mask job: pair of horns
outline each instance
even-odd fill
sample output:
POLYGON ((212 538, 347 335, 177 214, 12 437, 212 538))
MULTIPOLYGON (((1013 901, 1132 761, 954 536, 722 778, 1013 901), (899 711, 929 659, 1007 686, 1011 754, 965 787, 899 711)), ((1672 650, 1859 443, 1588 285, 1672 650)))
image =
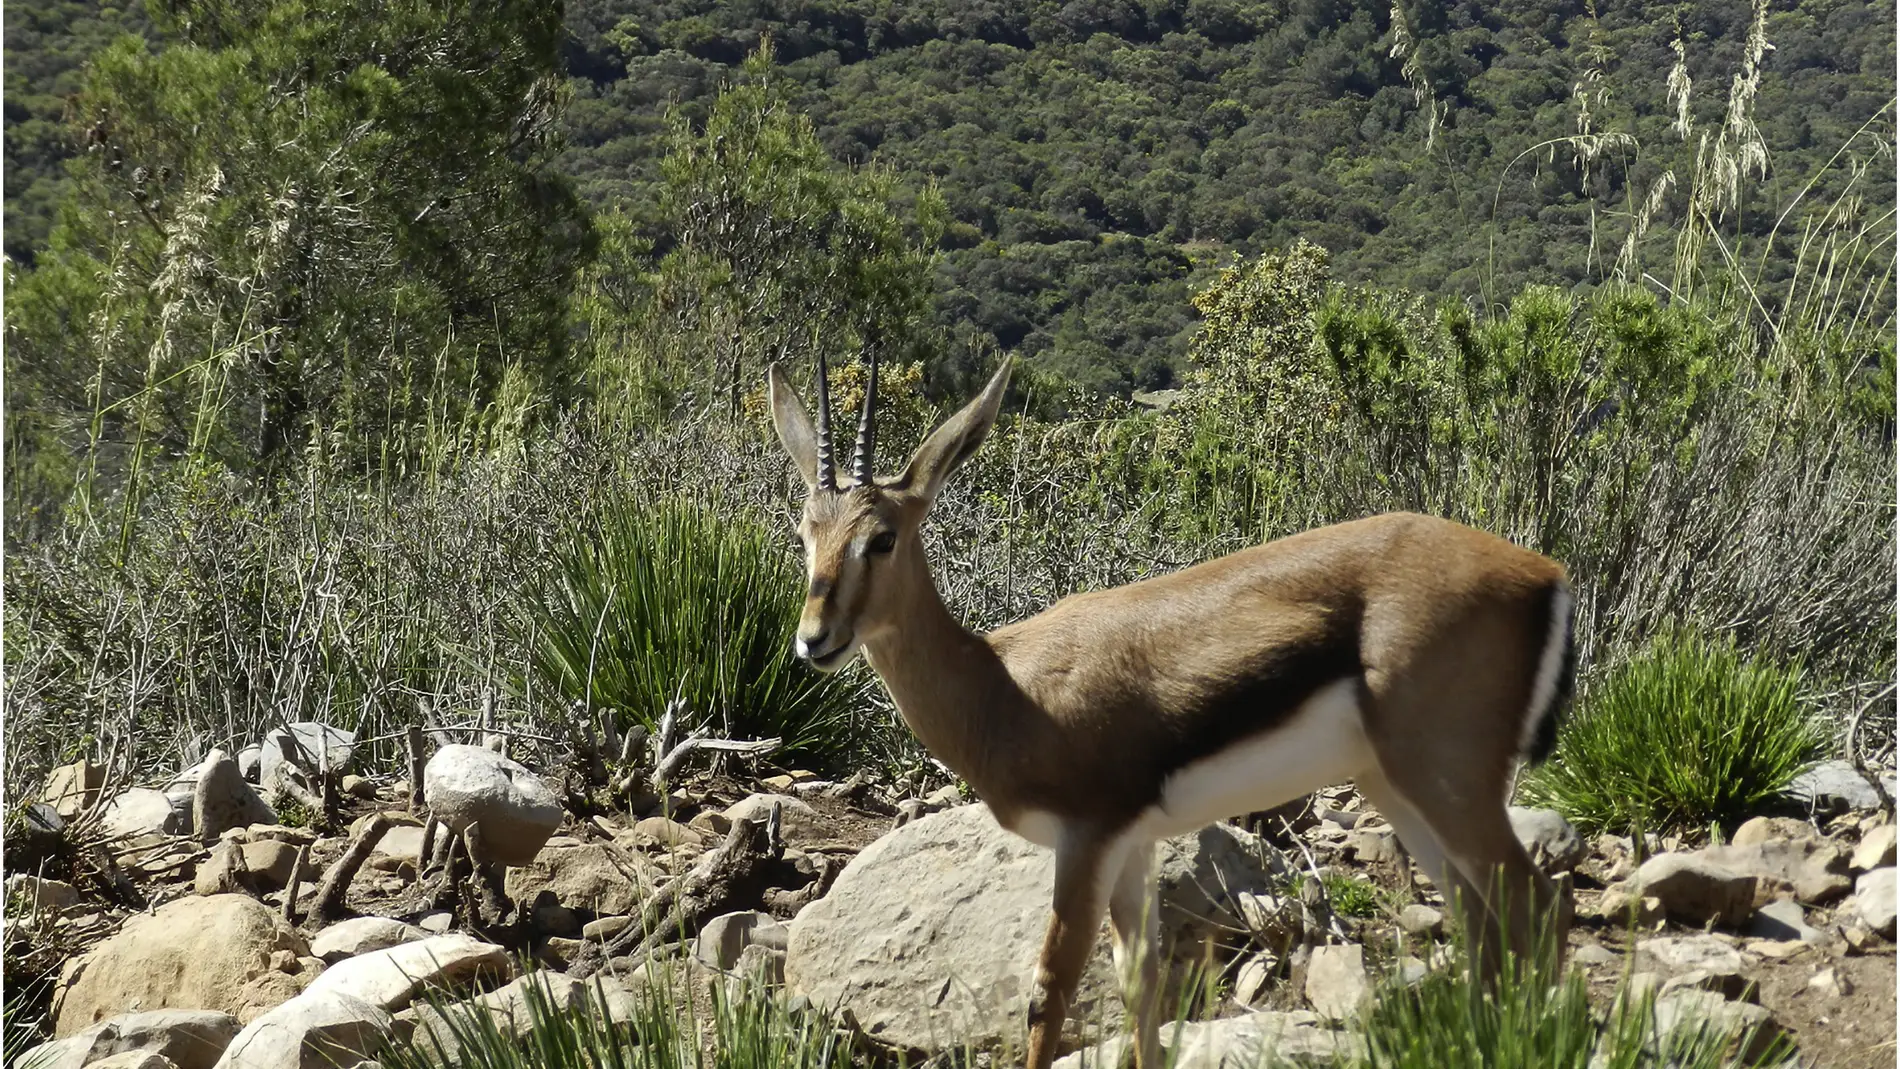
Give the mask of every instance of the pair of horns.
MULTIPOLYGON (((873 478, 874 452, 874 410, 876 402, 877 370, 877 352, 872 348, 867 357, 868 374, 852 461, 852 477, 856 485, 870 485, 873 478)), ((817 359, 817 475, 820 488, 838 490, 833 452, 827 366, 821 349, 817 359)))

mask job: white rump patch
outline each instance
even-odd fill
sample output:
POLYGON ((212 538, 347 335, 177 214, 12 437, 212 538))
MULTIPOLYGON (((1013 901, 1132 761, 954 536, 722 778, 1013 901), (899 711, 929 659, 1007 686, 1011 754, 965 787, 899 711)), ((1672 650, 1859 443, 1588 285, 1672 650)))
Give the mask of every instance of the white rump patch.
POLYGON ((1570 614, 1574 599, 1567 586, 1559 583, 1553 591, 1551 599, 1551 616, 1529 703, 1522 725, 1518 747, 1518 753, 1527 753, 1531 748, 1543 723, 1551 714, 1565 650, 1570 634, 1570 614))
POLYGON ((1227 748, 1175 771, 1164 781, 1160 801, 1144 813, 1134 826, 1141 838, 1156 839, 1198 830, 1219 820, 1269 808, 1360 775, 1375 764, 1375 756, 1365 735, 1355 677, 1336 681, 1317 690, 1280 726, 1242 739, 1227 748))

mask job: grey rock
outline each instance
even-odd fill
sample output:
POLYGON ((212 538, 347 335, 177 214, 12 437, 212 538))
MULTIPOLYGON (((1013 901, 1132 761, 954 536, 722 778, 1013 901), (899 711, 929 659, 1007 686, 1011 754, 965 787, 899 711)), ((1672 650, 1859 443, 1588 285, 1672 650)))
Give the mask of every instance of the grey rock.
POLYGON ((1874 786, 1861 775, 1851 762, 1837 759, 1823 762, 1796 777, 1785 792, 1795 803, 1825 814, 1851 810, 1862 811, 1879 809, 1880 797, 1874 786))
POLYGON ((122 793, 105 804, 100 815, 101 829, 109 838, 131 838, 141 835, 153 834, 172 835, 189 833, 191 819, 189 799, 182 805, 163 792, 144 788, 133 788, 122 793))
POLYGON ((1248 956, 1236 970, 1232 996, 1235 1002, 1243 1006, 1252 1006, 1265 993, 1278 969, 1278 958, 1269 951, 1261 951, 1248 956))
POLYGON ((1511 806, 1508 812, 1513 831, 1537 864, 1549 874, 1572 871, 1588 854, 1588 847, 1567 820, 1554 810, 1511 806))
POLYGON ((494 991, 466 1001, 439 1007, 422 1001, 397 1014, 397 1020, 412 1025, 411 1046, 428 1053, 437 1064, 454 1065, 461 1054, 460 1038, 478 1019, 475 1015, 485 1015, 501 1035, 514 1040, 528 1035, 534 1022, 529 1000, 537 996, 544 1008, 564 1017, 587 1011, 590 984, 558 973, 536 972, 516 979, 494 991))
POLYGON ((1408 934, 1431 937, 1439 935, 1443 929, 1444 917, 1440 911, 1424 904, 1414 903, 1403 908, 1398 915, 1397 922, 1400 928, 1408 934))
POLYGON ((344 920, 326 927, 311 940, 310 953, 328 964, 428 938, 431 933, 419 927, 385 917, 367 916, 344 920))
POLYGON ((1361 863, 1390 863, 1398 861, 1401 855, 1396 834, 1389 825, 1355 827, 1346 833, 1345 846, 1361 863))
POLYGON ((6 899, 11 909, 26 912, 67 909, 79 905, 81 900, 78 890, 72 885, 63 881, 42 878, 20 872, 5 880, 6 899))
MULTIPOLYGON (((1364 1055, 1364 1041, 1355 1034, 1321 1027, 1315 1014, 1259 1011, 1244 1016, 1186 1024, 1178 1028, 1165 1022, 1160 1029, 1162 1045, 1171 1055, 1165 1062, 1174 1069, 1249 1069, 1261 1065, 1328 1067, 1354 1063, 1364 1055)), ((1110 1069, 1129 1061, 1128 1039, 1118 1036, 1098 1046, 1069 1055, 1055 1062, 1055 1069, 1110 1069)))
MULTIPOLYGON (((867 1032, 885 1043, 931 1052, 968 1043, 978 1050, 1020 1040, 1038 952, 1048 923, 1054 870, 1052 855, 1000 828, 987 808, 977 803, 922 817, 874 842, 849 863, 827 895, 806 907, 790 925, 786 983, 818 1005, 849 1009, 867 1032)), ((1271 867, 1260 859, 1261 845, 1239 828, 1216 826, 1165 842, 1158 851, 1165 958, 1176 951, 1198 959, 1203 938, 1241 931, 1235 892, 1265 890, 1271 867)), ((1110 1027, 1121 1020, 1123 1008, 1105 937, 1087 965, 1068 1024, 1099 1021, 1110 1027)))
POLYGON ((1702 848, 1692 855, 1735 873, 1752 876, 1757 882, 1755 893, 1757 902, 1764 902, 1777 896, 1790 894, 1805 902, 1823 904, 1841 897, 1851 888, 1851 879, 1847 874, 1847 858, 1834 843, 1818 838, 1809 829, 1808 834, 1702 848))
POLYGON ((1733 1034, 1741 1039, 1737 1053, 1745 1062, 1750 1063, 1764 1055, 1785 1033, 1766 1009, 1750 1003, 1730 1001, 1717 991, 1678 989, 1659 996, 1655 1005, 1656 1033, 1665 1036, 1679 1032, 1706 1028, 1705 1035, 1733 1034))
POLYGON ((600 915, 629 915, 637 913, 661 875, 654 864, 637 851, 614 842, 565 843, 557 841, 545 846, 531 862, 509 869, 506 878, 507 893, 517 901, 531 901, 542 890, 552 891, 563 906, 600 915))
POLYGON ((227 830, 258 824, 275 824, 277 819, 274 812, 244 779, 236 762, 220 750, 213 749, 202 763, 202 769, 193 788, 191 804, 193 828, 201 841, 214 841, 227 830))
POLYGON ((1852 911, 1874 932, 1890 940, 1896 935, 1896 890, 1895 867, 1884 867, 1865 873, 1856 880, 1852 911))
POLYGON ((376 1053, 394 1029, 394 1021, 388 1011, 333 990, 321 992, 307 991, 255 1019, 239 1033, 216 1064, 215 1069, 332 1069, 339 1065, 354 1065, 376 1053))
POLYGON ((721 915, 709 920, 696 937, 694 951, 696 958, 706 966, 728 972, 736 967, 743 952, 750 945, 761 945, 782 951, 787 947, 788 933, 785 927, 769 914, 758 911, 740 911, 721 915))
POLYGON ((1590 943, 1579 947, 1571 956, 1571 960, 1580 965, 1595 967, 1608 964, 1621 960, 1616 954, 1598 944, 1590 943))
POLYGON ((1699 855, 1663 854, 1651 858, 1638 869, 1633 881, 1634 893, 1658 898, 1668 916, 1695 924, 1702 924, 1713 920, 1728 926, 1745 924, 1753 910, 1756 881, 1755 876, 1739 874, 1699 855))
MULTIPOLYGON (((348 766, 354 752, 355 733, 318 722, 295 722, 267 733, 261 745, 257 783, 266 795, 280 791, 287 774, 286 764, 310 765, 325 760, 318 748, 326 747, 329 771, 339 774, 348 766)), ((314 774, 318 770, 313 767, 306 770, 314 774)))
POLYGON ((97 1065, 100 1060, 125 1052, 147 1052, 167 1058, 180 1069, 211 1069, 240 1029, 236 1017, 217 1011, 167 1009, 121 1015, 91 1026, 67 1038, 33 1048, 13 1064, 38 1069, 76 1069, 97 1065))
POLYGON ((1804 908, 1796 901, 1780 899, 1758 908, 1749 928, 1749 934, 1759 938, 1782 941, 1795 940, 1812 943, 1824 942, 1826 937, 1823 932, 1808 925, 1804 908))
POLYGON ((1892 824, 1881 824, 1867 831, 1853 852, 1850 861, 1850 871, 1860 873, 1894 865, 1896 856, 1896 827, 1892 824))
POLYGON ((247 782, 256 783, 260 777, 262 748, 261 744, 253 743, 242 748, 235 757, 240 773, 247 782))
POLYGON ((515 971, 514 960, 502 946, 481 942, 461 933, 449 933, 347 958, 325 970, 305 991, 305 995, 335 993, 391 1011, 403 1008, 423 990, 450 988, 492 978, 511 978, 515 971))
POLYGON ((559 826, 565 813, 551 787, 524 766, 483 747, 456 745, 439 748, 424 768, 424 795, 431 814, 456 834, 475 829, 486 860, 514 866, 530 863, 559 826))
POLYGON ((69 821, 99 802, 106 778, 104 767, 91 761, 83 760, 51 770, 48 775, 38 800, 50 804, 61 819, 69 821))
POLYGON ((806 838, 829 837, 831 833, 826 829, 817 811, 807 802, 795 796, 783 794, 758 793, 749 796, 727 807, 722 814, 729 822, 743 819, 766 820, 773 804, 777 803, 780 808, 781 829, 788 838, 806 838))
POLYGON ((1372 986, 1364 964, 1363 948, 1355 944, 1313 947, 1307 967, 1304 994, 1316 1013, 1329 1020, 1344 1020, 1354 1018, 1371 997, 1372 986))
POLYGON ((1638 949, 1673 970, 1682 971, 1696 970, 1715 975, 1734 975, 1742 972, 1743 964, 1740 950, 1711 934, 1661 937, 1639 941, 1638 949))

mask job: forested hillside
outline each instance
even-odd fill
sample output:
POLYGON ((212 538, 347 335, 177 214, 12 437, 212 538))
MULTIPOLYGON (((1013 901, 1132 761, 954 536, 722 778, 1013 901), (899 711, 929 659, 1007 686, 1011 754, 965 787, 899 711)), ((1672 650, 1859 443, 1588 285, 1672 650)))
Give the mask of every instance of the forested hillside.
MULTIPOLYGON (((1187 297, 1213 266, 1305 238, 1331 251, 1337 278, 1495 300, 1526 283, 1589 284, 1608 279, 1645 199, 1662 192, 1647 219, 1647 259, 1667 261, 1699 146, 1720 133, 1747 50, 1752 11, 1746 0, 1689 4, 1476 0, 1447 5, 1357 0, 1079 0, 1011 5, 920 0, 773 0, 735 5, 698 0, 575 0, 567 9, 566 169, 596 208, 622 204, 662 249, 674 238, 654 223, 669 108, 699 118, 749 50, 769 34, 793 96, 835 158, 889 167, 909 193, 935 182, 953 214, 936 280, 935 315, 952 337, 952 360, 993 349, 1033 356, 1044 369, 1111 393, 1170 383, 1196 320, 1187 297)), ((1749 185, 1728 226, 1746 238, 1767 235, 1780 209, 1818 176, 1810 201, 1834 198, 1852 170, 1824 165, 1893 99, 1894 23, 1890 5, 1800 0, 1770 10, 1752 113, 1774 168, 1749 185)), ((75 64, 117 28, 144 29, 140 8, 28 1, 8 4, 7 253, 24 261, 46 237, 59 155, 72 150, 73 130, 55 136, 63 95, 76 89, 75 64)), ((1769 279, 1791 272, 1799 235, 1787 233, 1764 256, 1769 279)), ((1892 199, 1883 181, 1869 195, 1892 199)))
MULTIPOLYGON (((1330 250, 1338 276, 1436 294, 1507 294, 1529 281, 1573 285, 1606 278, 1634 211, 1665 170, 1686 184, 1699 142, 1721 128, 1752 15, 1748 2, 1593 4, 1560 0, 1472 0, 1451 4, 1340 0, 968 3, 934 0, 717 3, 575 0, 568 17, 576 98, 569 111, 570 167, 590 199, 644 201, 656 173, 661 115, 671 100, 696 110, 760 36, 770 33, 803 107, 836 157, 891 166, 912 185, 937 181, 957 220, 938 278, 938 317, 954 334, 981 337, 1105 388, 1163 384, 1187 342, 1189 279, 1210 264, 1307 239, 1330 250), (1692 96, 1686 143, 1666 83, 1680 41, 1692 96), (1577 133, 1609 133, 1610 140, 1553 142, 1577 133)), ((1756 114, 1776 166, 1735 224, 1745 233, 1766 233, 1779 206, 1892 97, 1894 23, 1889 5, 1801 1, 1770 11, 1756 114)), ((1653 240, 1666 250, 1673 220, 1667 208, 1652 223, 1653 240)))

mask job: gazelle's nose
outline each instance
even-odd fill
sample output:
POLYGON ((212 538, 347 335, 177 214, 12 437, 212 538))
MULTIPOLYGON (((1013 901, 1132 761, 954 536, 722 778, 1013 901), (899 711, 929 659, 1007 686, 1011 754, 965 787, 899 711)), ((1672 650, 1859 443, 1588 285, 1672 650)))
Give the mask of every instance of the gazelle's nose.
POLYGON ((795 649, 798 656, 805 659, 811 659, 815 651, 822 651, 828 647, 829 629, 820 629, 812 632, 803 632, 798 635, 795 642, 795 649))

